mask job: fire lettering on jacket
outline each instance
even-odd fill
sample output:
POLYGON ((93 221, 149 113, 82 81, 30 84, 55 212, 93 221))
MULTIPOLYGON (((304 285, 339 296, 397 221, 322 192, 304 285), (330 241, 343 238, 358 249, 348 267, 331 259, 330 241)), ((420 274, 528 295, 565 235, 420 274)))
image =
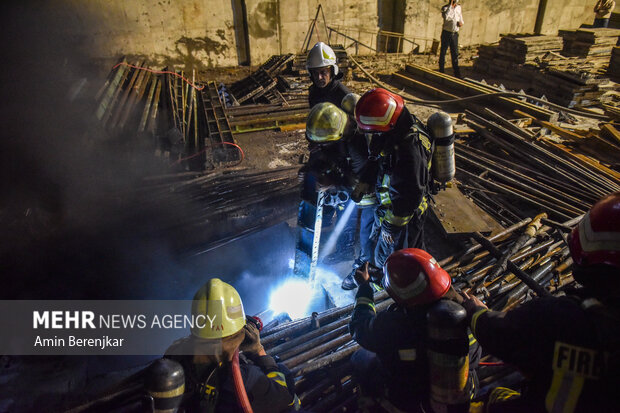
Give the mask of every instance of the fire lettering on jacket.
POLYGON ((559 341, 555 343, 555 349, 553 363, 553 369, 556 371, 562 371, 571 373, 575 375, 585 377, 591 379, 599 379, 601 375, 605 370, 607 354, 603 352, 583 347, 571 345, 559 341))

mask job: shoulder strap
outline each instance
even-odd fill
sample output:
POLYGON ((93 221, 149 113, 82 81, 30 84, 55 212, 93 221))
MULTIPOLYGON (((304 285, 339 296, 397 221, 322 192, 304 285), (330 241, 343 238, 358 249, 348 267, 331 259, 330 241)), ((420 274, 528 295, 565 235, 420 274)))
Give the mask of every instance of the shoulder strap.
POLYGON ((215 367, 210 371, 205 379, 200 381, 199 390, 199 402, 201 411, 208 413, 215 413, 220 391, 220 380, 219 373, 220 367, 215 367))

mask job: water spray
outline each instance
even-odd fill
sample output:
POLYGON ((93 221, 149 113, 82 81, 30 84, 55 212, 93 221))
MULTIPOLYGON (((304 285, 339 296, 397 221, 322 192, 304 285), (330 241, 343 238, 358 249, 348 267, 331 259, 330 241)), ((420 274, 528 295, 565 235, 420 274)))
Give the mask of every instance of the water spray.
POLYGON ((332 253, 335 248, 338 239, 340 235, 344 229, 349 219, 355 208, 355 204, 353 201, 349 201, 342 216, 339 219, 334 229, 323 248, 321 254, 323 257, 327 256, 332 253))

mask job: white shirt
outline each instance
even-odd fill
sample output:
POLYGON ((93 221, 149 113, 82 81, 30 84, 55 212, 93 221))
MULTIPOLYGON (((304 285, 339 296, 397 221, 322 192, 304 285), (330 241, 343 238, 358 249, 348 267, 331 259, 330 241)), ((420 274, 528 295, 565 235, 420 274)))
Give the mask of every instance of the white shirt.
POLYGON ((464 23, 462 15, 461 6, 457 4, 455 7, 448 5, 448 9, 444 17, 443 30, 451 32, 459 32, 459 27, 456 22, 464 23))

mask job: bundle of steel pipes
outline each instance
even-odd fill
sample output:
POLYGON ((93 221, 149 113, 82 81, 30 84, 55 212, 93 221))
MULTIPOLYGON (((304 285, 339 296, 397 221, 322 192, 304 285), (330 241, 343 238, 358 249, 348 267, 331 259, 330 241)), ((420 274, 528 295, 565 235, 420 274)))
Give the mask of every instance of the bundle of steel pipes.
POLYGON ((157 126, 156 120, 159 112, 159 104, 162 87, 162 82, 159 76, 149 70, 138 70, 144 64, 144 60, 139 60, 129 63, 122 59, 110 72, 108 78, 94 98, 99 102, 96 111, 96 116, 109 131, 115 131, 119 132, 133 128, 139 133, 146 132, 155 133, 157 126))
POLYGON ((541 135, 542 129, 535 133, 529 129, 521 127, 486 108, 487 118, 466 111, 468 125, 477 131, 477 137, 458 142, 456 148, 457 176, 463 190, 484 210, 505 226, 513 224, 530 215, 545 211, 556 220, 565 221, 585 213, 592 204, 609 193, 620 190, 620 174, 595 161, 565 150, 559 145, 541 135))
POLYGON ((194 170, 212 169, 219 164, 239 161, 241 154, 235 142, 217 87, 214 82, 208 82, 204 85, 197 84, 195 70, 191 76, 182 71, 156 70, 145 66, 145 60, 137 60, 130 63, 122 59, 110 72, 107 80, 96 95, 97 104, 96 115, 108 132, 113 136, 137 135, 140 139, 123 139, 126 144, 132 143, 144 148, 145 144, 151 144, 153 152, 167 155, 171 162, 179 161, 183 168, 194 170))
POLYGON ((297 209, 299 194, 299 185, 297 179, 298 166, 258 172, 235 169, 204 174, 184 173, 147 178, 143 187, 129 194, 124 194, 125 204, 139 203, 140 208, 124 208, 124 216, 118 217, 128 222, 149 222, 145 226, 151 235, 164 236, 175 251, 189 253, 209 250, 232 240, 283 221, 293 216, 297 209), (255 208, 259 203, 262 208, 255 208))

